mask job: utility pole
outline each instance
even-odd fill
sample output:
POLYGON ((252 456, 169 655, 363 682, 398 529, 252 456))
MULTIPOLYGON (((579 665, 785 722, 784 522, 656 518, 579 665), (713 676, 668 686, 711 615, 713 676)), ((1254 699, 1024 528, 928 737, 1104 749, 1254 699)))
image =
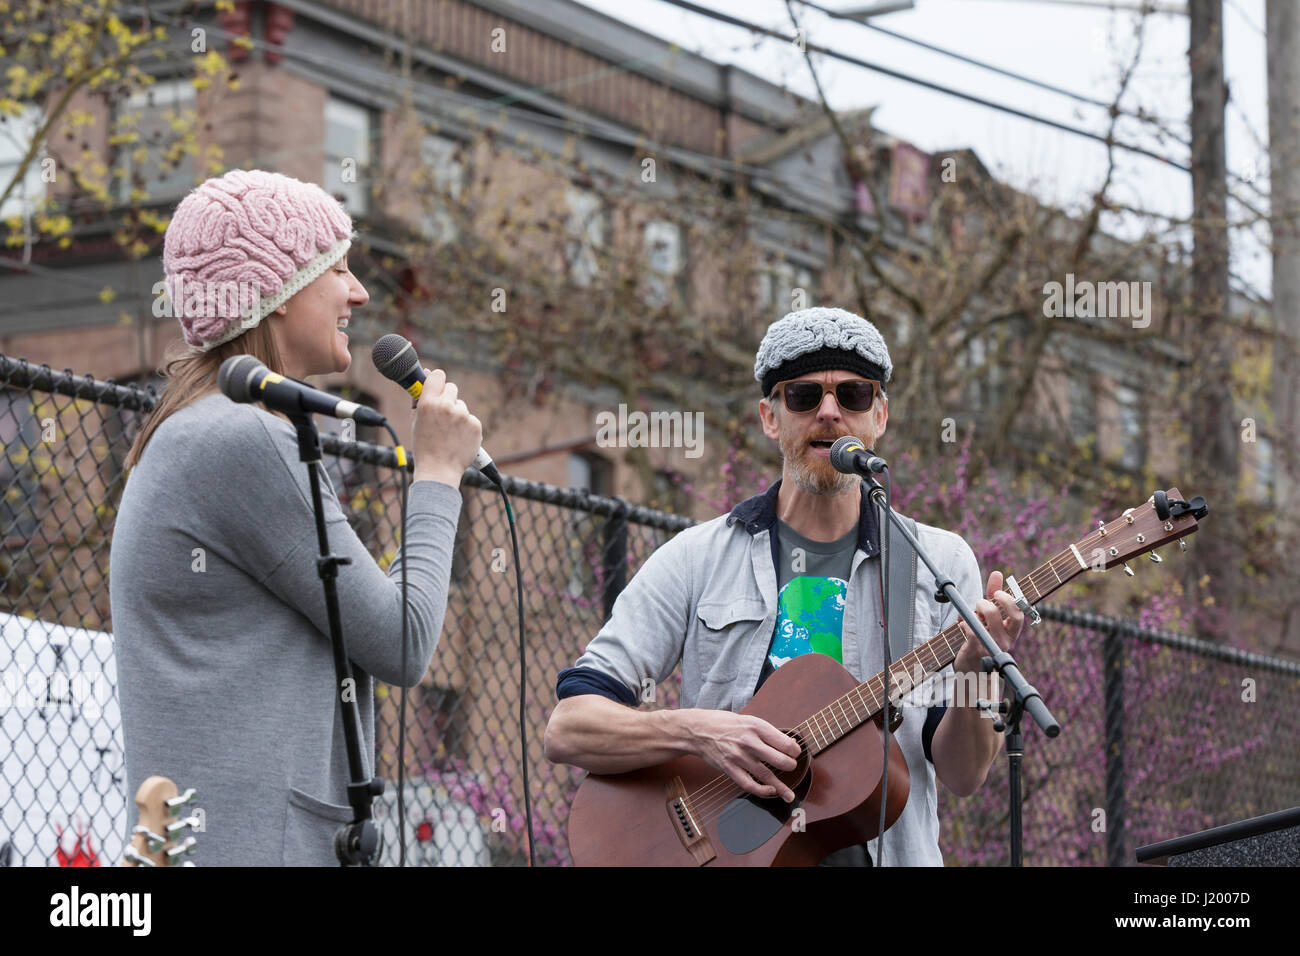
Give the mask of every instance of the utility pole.
POLYGON ((1192 397, 1188 431, 1191 455, 1190 480, 1183 493, 1204 495, 1212 510, 1213 547, 1201 541, 1191 548, 1192 593, 1201 605, 1212 594, 1220 616, 1240 600, 1240 548, 1235 546, 1242 532, 1235 518, 1240 444, 1230 377, 1235 340, 1223 318, 1230 308, 1226 165, 1224 126, 1227 90, 1224 79, 1222 0, 1189 0, 1190 31, 1189 60, 1191 83, 1191 157, 1193 200, 1193 264, 1188 347, 1194 361, 1187 384, 1192 397))
MULTIPOLYGON (((1271 442, 1275 477, 1273 511, 1276 520, 1277 554, 1286 575, 1286 562, 1300 544, 1300 449, 1300 386, 1296 381, 1300 363, 1300 255, 1300 65, 1294 61, 1300 53, 1300 6, 1292 0, 1268 0, 1266 8, 1270 205, 1271 210, 1273 326, 1270 391, 1272 417, 1271 442)), ((1300 603, 1292 599, 1285 611, 1279 648, 1293 653, 1300 652, 1300 603)))

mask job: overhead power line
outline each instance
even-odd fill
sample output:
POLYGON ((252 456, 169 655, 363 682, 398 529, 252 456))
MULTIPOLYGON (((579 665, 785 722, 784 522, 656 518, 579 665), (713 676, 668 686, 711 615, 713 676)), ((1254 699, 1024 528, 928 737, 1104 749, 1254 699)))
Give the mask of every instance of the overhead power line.
MULTIPOLYGON (((1112 139, 1104 135, 1000 103, 829 48, 805 41, 801 45, 807 50, 940 93, 951 96, 1052 128, 1070 133, 1139 155, 1145 156, 1190 174, 1190 167, 1146 148, 1112 139)), ((665 3, 711 19, 790 43, 800 39, 777 30, 732 15, 714 11, 687 0, 660 0, 665 3)))
POLYGON ((1190 149, 1190 138, 1183 136, 1170 128, 1170 124, 1154 116, 1117 107, 1118 105, 1049 83, 1043 80, 1018 73, 914 37, 887 29, 867 20, 836 11, 809 0, 796 0, 804 6, 821 12, 833 18, 851 21, 889 37, 1027 84, 1077 101, 1109 111, 1113 109, 1119 114, 1152 126, 1162 134, 1182 146, 1190 149))
MULTIPOLYGON (((823 6, 810 0, 796 0, 802 5, 837 19, 850 21, 885 35, 939 54, 1075 100, 1087 104, 1110 110, 1112 104, 1062 87, 997 66, 907 35, 895 32, 870 22, 823 6)), ((1137 118, 1136 114, 1126 113, 1137 118)))

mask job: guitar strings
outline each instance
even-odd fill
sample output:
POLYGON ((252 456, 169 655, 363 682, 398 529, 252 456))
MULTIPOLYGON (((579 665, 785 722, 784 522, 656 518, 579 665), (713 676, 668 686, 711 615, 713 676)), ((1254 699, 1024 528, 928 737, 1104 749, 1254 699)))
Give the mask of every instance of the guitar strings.
MULTIPOLYGON (((809 717, 794 728, 800 748, 800 758, 811 757, 810 747, 802 737, 811 736, 816 740, 819 721, 823 729, 821 736, 829 739, 825 744, 818 743, 819 750, 825 749, 883 709, 883 695, 886 688, 884 672, 880 672, 809 717), (848 699, 855 693, 865 708, 868 702, 861 697, 863 688, 869 689, 871 708, 864 717, 858 719, 856 703, 848 699), (845 705, 846 699, 853 710, 853 719, 849 718, 845 705), (848 722, 848 730, 844 729, 840 715, 848 722), (840 716, 836 716, 833 709, 838 705, 840 716), (833 719, 837 727, 830 726, 833 719)), ((688 807, 700 820, 710 820, 738 795, 746 792, 726 774, 720 774, 697 790, 683 795, 688 807)), ((1025 581, 1035 592, 1030 604, 1035 603, 1046 593, 1044 586, 1053 589, 1048 573, 1056 579, 1056 586, 1064 585, 1076 571, 1083 571, 1070 548, 1055 554, 1044 564, 1027 575, 1025 581), (1068 577, 1062 577, 1056 562, 1063 562, 1062 570, 1070 572, 1068 577)), ((936 666, 933 672, 927 669, 922 680, 931 676, 943 667, 939 666, 940 657, 932 645, 942 637, 948 654, 956 654, 949 641, 958 636, 965 640, 958 623, 944 629, 898 662, 902 664, 912 656, 920 663, 923 650, 929 652, 936 666)), ((1074 546, 1086 548, 1106 538, 1099 528, 1083 538, 1074 546)), ((907 677, 907 668, 890 667, 890 677, 907 677)), ((765 761, 761 763, 779 777, 779 772, 765 761)), ((914 684, 905 693, 919 686, 914 684)))

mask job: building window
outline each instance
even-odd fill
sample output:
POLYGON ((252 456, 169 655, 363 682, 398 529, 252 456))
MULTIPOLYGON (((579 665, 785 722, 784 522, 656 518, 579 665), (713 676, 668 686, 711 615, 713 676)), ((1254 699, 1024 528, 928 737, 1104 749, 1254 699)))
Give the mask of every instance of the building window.
POLYGON ((664 220, 654 220, 646 224, 644 234, 645 263, 647 270, 644 286, 646 303, 656 308, 667 305, 673 298, 675 289, 680 293, 679 283, 683 264, 683 247, 682 230, 677 224, 664 220))
POLYGON ((119 182, 119 201, 129 203, 134 190, 141 189, 149 201, 168 200, 183 196, 196 184, 196 155, 182 152, 185 126, 192 121, 195 98, 195 88, 187 77, 157 81, 149 87, 127 97, 120 107, 115 133, 138 132, 138 141, 118 145, 118 166, 125 172, 119 182))
POLYGON ((654 483, 649 506, 678 515, 690 515, 690 497, 682 486, 685 476, 669 470, 659 469, 654 472, 654 483))
POLYGON ((0 504, 0 540, 24 542, 36 533, 40 486, 31 459, 39 445, 40 429, 32 410, 30 392, 4 388, 0 392, 0 437, 3 441, 5 452, 0 461, 0 489, 3 493, 3 500, 0 504))
POLYGON ((424 746, 435 764, 441 766, 453 760, 467 756, 464 746, 465 719, 461 713, 461 694, 453 688, 434 683, 420 686, 419 692, 420 700, 414 710, 423 738, 424 746))
POLYGON ((1257 501, 1267 503, 1271 501, 1274 492, 1275 472, 1273 443, 1268 437, 1258 436, 1255 445, 1256 456, 1254 474, 1254 493, 1257 501))
MULTIPOLYGON (((17 174, 22 160, 28 153, 40 124, 41 110, 35 106, 23 104, 21 114, 0 117, 0 192, 7 188, 17 174)), ((26 218, 45 195, 45 186, 42 176, 42 150, 38 149, 21 181, 15 183, 9 197, 0 208, 0 220, 18 216, 26 218)))
POLYGON ((426 170, 423 233, 434 242, 440 244, 454 241, 458 234, 456 211, 459 203, 465 176, 464 165, 459 158, 460 145, 457 141, 430 133, 422 140, 422 159, 426 170))
POLYGON ((1145 462, 1145 439, 1143 418, 1139 394, 1133 389, 1119 385, 1114 392, 1118 408, 1118 421, 1121 443, 1120 466, 1133 470, 1141 469, 1145 462))
POLYGON ((775 320, 799 308, 807 308, 813 306, 812 295, 813 276, 810 270, 796 266, 782 258, 777 258, 759 272, 756 277, 756 290, 758 303, 762 312, 775 320), (796 291, 800 294, 801 305, 795 302, 796 291))
POLYGON ((598 250, 602 248, 606 233, 604 212, 601 197, 593 191, 570 186, 565 194, 568 213, 566 221, 566 259, 571 280, 579 287, 589 287, 600 273, 598 250))
POLYGON ((986 414, 991 412, 999 397, 1000 376, 996 361, 990 357, 990 350, 986 340, 977 336, 971 339, 967 353, 968 383, 968 396, 973 408, 979 413, 986 414))
POLYGON ((1094 384, 1086 374, 1071 374, 1068 378, 1068 411, 1070 432, 1077 441, 1082 441, 1089 436, 1095 435, 1097 427, 1096 392, 1094 384))
MULTIPOLYGON (((602 592, 605 571, 604 566, 606 517, 574 508, 570 513, 566 549, 568 569, 567 593, 572 597, 598 600, 602 592)), ((595 495, 608 496, 612 493, 612 464, 602 456, 588 453, 571 453, 568 457, 568 484, 570 488, 588 491, 595 495)))
MULTIPOLYGON (((108 488, 113 489, 124 475, 126 458, 137 435, 148 419, 151 411, 141 411, 104 404, 99 406, 103 419, 102 435, 108 446, 103 454, 96 454, 101 476, 108 488)), ((166 378, 152 370, 117 380, 122 387, 133 385, 146 396, 151 385, 155 396, 160 399, 167 382, 166 378)))
POLYGON ((607 496, 612 493, 612 465, 606 458, 595 454, 571 453, 568 457, 568 487, 576 489, 584 489, 595 495, 607 496))
POLYGON ((325 152, 322 184, 326 191, 340 199, 351 215, 366 215, 369 210, 369 171, 371 148, 371 114, 367 108, 330 96, 325 105, 325 152))

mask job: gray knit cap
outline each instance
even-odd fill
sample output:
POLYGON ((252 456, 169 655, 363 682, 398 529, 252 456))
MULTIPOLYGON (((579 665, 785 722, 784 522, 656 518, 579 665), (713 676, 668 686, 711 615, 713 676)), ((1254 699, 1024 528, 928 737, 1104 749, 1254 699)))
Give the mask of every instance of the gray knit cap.
POLYGON ((883 385, 892 375, 892 363, 883 338, 873 324, 854 314, 839 308, 814 307, 792 312, 770 325, 761 343, 755 360, 754 377, 760 384, 765 397, 777 382, 816 371, 840 369, 857 372, 867 378, 878 379, 883 385))

